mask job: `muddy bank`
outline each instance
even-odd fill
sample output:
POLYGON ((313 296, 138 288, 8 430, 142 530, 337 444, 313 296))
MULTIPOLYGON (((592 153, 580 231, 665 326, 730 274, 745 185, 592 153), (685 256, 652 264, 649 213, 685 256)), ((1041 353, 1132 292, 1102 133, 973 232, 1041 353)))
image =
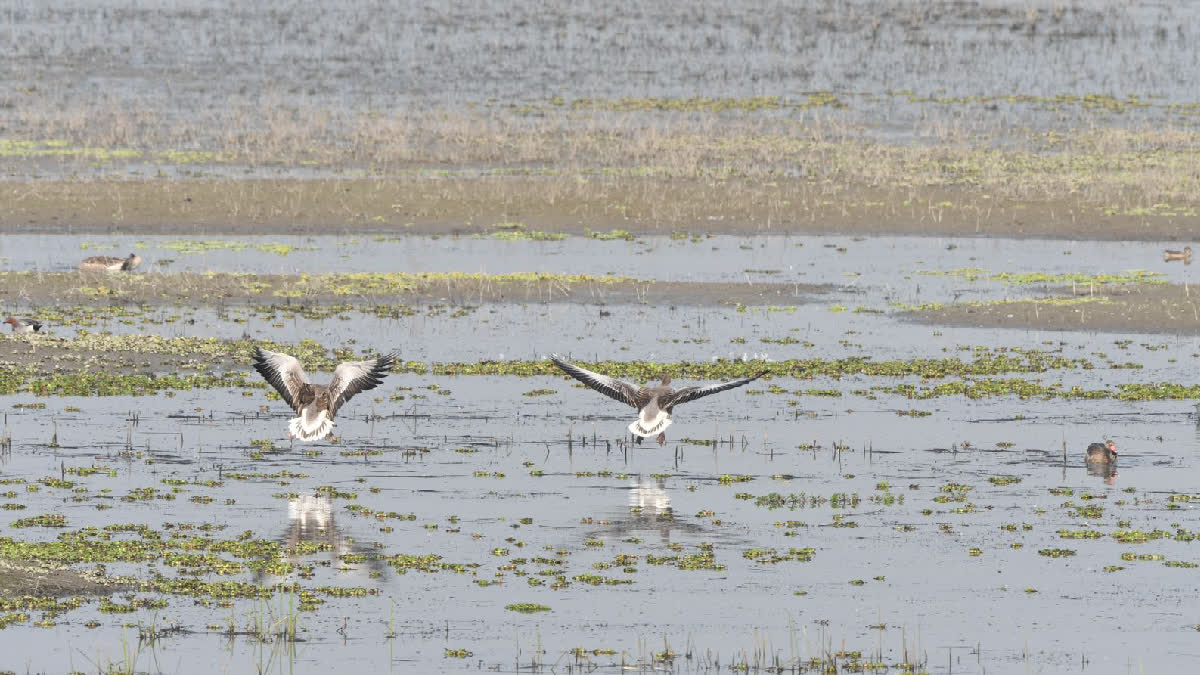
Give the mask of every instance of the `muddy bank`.
POLYGON ((1189 208, 1119 210, 1070 198, 1031 202, 995 197, 965 188, 891 187, 819 184, 795 179, 748 181, 554 178, 508 176, 486 178, 289 180, 205 180, 0 183, 0 231, 177 234, 329 234, 367 232, 467 235, 520 226, 527 230, 581 235, 618 229, 633 234, 818 234, 822 233, 940 235, 1190 241, 1200 220, 1189 208))
POLYGON ((316 275, 256 275, 232 273, 108 273, 74 272, 54 273, 0 272, 0 300, 21 305, 75 302, 208 305, 232 302, 249 302, 303 307, 308 303, 446 302, 456 304, 495 302, 565 302, 607 304, 643 303, 701 305, 803 302, 804 296, 826 291, 825 285, 809 284, 655 282, 614 276, 546 274, 535 273, 499 275, 447 273, 359 273, 316 275))
POLYGON ((47 565, 42 566, 8 559, 0 558, 0 596, 11 598, 25 596, 50 597, 72 595, 96 595, 105 594, 128 588, 130 585, 94 572, 80 572, 66 568, 47 565))
POLYGON ((1077 331, 1125 332, 1157 334, 1200 335, 1200 291, 1194 291, 1185 285, 1141 285, 1130 288, 1107 288, 1101 294, 1089 295, 1083 290, 1072 298, 1070 289, 1063 289, 1063 295, 1056 297, 970 304, 958 304, 908 312, 908 318, 925 323, 976 327, 1077 331))

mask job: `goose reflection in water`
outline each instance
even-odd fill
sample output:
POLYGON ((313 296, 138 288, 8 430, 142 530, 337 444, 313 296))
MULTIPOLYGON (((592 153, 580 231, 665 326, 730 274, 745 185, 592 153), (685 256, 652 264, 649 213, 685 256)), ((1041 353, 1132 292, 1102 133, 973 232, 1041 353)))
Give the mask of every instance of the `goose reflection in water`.
POLYGON ((610 524, 595 535, 622 538, 644 534, 649 531, 657 531, 663 543, 670 543, 672 533, 702 533, 706 531, 700 524, 686 520, 678 520, 672 508, 672 501, 664 478, 646 479, 638 476, 630 483, 627 494, 627 503, 628 507, 623 516, 609 519, 610 524))
POLYGON ((1085 465, 1089 476, 1094 476, 1103 478, 1105 484, 1114 486, 1118 475, 1116 461, 1112 462, 1103 464, 1093 463, 1088 463, 1085 465))
MULTIPOLYGON (((297 567, 299 576, 309 579, 313 574, 304 567, 312 564, 329 565, 339 570, 360 572, 365 569, 369 572, 382 573, 387 565, 367 547, 360 545, 345 535, 335 520, 333 500, 329 497, 321 495, 307 495, 288 500, 288 525, 279 540, 284 548, 284 560, 297 567), (329 554, 323 560, 318 554, 329 554)), ((268 573, 261 569, 257 575, 260 581, 268 573)))

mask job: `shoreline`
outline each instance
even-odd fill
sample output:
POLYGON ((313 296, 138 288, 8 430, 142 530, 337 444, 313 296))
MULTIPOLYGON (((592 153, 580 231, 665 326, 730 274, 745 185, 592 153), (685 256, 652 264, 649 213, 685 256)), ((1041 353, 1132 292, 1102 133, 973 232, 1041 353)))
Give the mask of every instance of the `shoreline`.
POLYGON ((851 185, 818 187, 805 180, 717 181, 624 178, 587 183, 509 176, 501 178, 423 179, 371 178, 335 179, 192 179, 161 181, 0 181, 0 233, 250 234, 352 234, 474 235, 509 229, 582 236, 620 231, 632 235, 772 235, 815 234, 989 237, 1189 242, 1200 227, 1200 218, 1184 207, 1116 212, 1088 202, 1065 199, 1031 201, 994 197, 964 188, 861 188, 851 185))

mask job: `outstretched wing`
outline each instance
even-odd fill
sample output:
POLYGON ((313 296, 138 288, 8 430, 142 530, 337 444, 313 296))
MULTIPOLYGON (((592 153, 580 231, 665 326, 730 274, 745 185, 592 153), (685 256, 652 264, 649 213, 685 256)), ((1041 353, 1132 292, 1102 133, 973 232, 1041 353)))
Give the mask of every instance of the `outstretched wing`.
POLYGON ((380 384, 385 376, 389 373, 395 362, 395 354, 390 354, 371 360, 341 363, 335 370, 329 388, 329 396, 331 404, 331 415, 335 414, 341 405, 360 392, 372 389, 380 384))
POLYGON ((660 407, 669 411, 676 405, 745 385, 761 377, 767 373, 763 371, 751 377, 724 382, 702 387, 688 387, 675 391, 668 395, 659 398, 660 407))
POLYGON ((302 386, 310 382, 298 360, 290 355, 274 352, 256 347, 253 357, 254 368, 277 390, 284 400, 293 409, 297 408, 298 393, 302 386))
POLYGON ((551 361, 567 374, 583 383, 590 388, 623 403, 640 409, 644 404, 639 405, 639 389, 633 385, 602 374, 596 373, 563 361, 555 355, 551 355, 551 361))

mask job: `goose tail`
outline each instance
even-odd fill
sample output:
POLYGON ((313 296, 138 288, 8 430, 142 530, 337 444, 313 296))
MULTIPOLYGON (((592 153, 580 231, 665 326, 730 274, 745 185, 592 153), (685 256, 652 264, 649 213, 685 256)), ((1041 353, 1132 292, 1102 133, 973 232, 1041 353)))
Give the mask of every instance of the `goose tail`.
POLYGON ((670 415, 664 411, 660 410, 653 418, 648 418, 644 419, 640 417, 635 421, 629 425, 628 429, 633 434, 645 438, 653 437, 665 431, 672 423, 670 415))
POLYGON ((322 410, 310 416, 307 411, 289 421, 288 429, 292 436, 303 441, 313 441, 322 439, 329 435, 332 431, 334 424, 327 411, 322 410))

